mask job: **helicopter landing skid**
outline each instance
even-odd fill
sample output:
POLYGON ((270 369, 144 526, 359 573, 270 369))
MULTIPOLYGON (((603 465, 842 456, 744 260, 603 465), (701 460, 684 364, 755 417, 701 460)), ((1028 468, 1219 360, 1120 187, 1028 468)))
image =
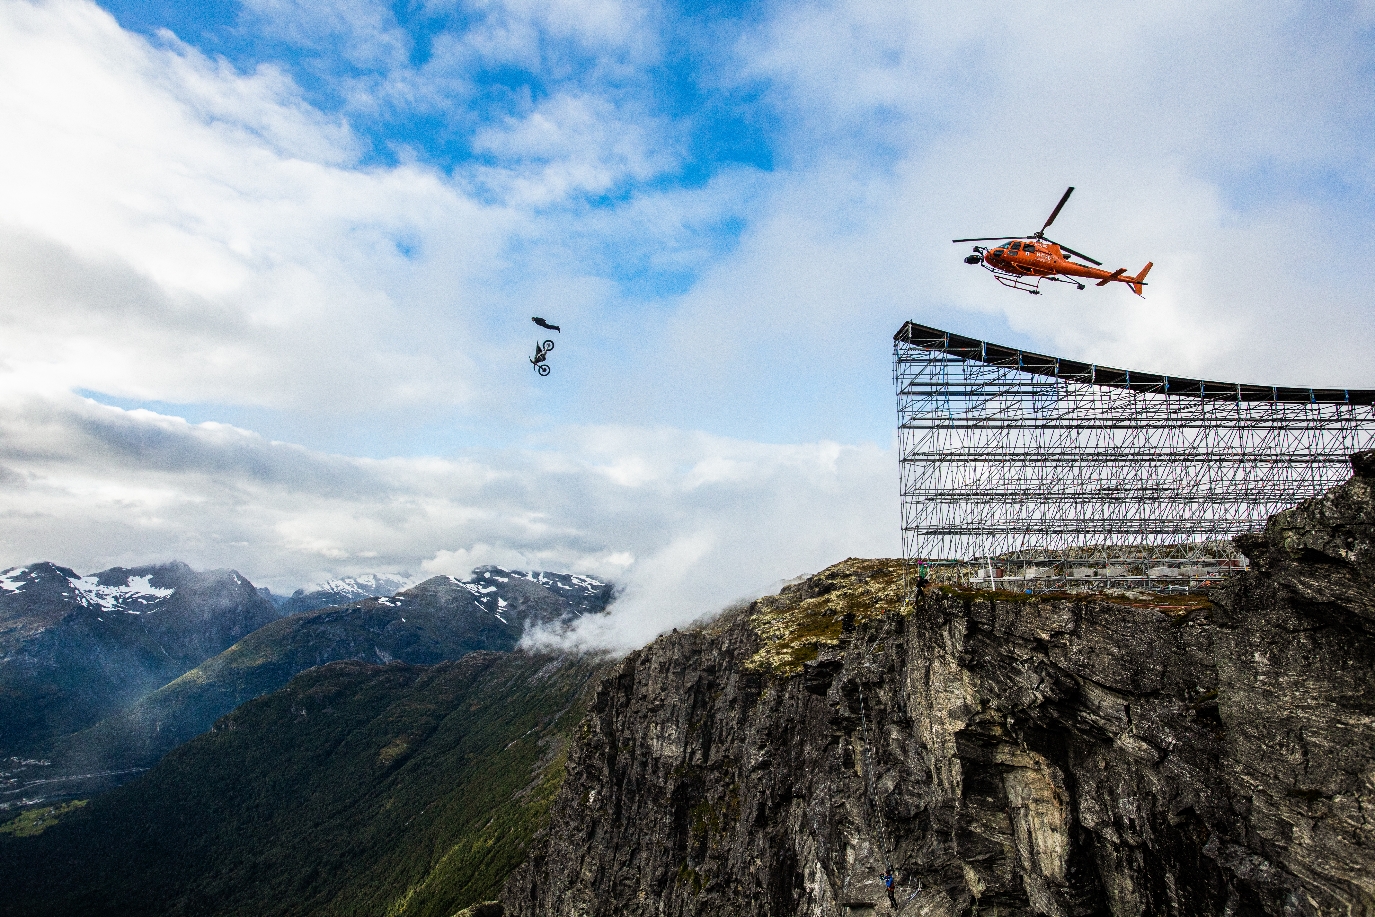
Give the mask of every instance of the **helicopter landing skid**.
POLYGON ((983 261, 983 267, 993 273, 998 282, 1007 287, 1027 292, 1033 295, 1040 295, 1039 284, 1042 280, 1072 284, 1082 291, 1086 287, 1077 281, 1054 275, 1041 276, 1013 274, 993 267, 983 261))

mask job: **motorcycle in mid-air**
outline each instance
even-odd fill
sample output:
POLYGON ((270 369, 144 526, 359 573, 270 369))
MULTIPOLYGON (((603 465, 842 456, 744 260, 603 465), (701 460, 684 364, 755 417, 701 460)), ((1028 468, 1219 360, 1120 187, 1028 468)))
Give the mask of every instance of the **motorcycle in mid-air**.
POLYGON ((551 369, 547 362, 547 355, 554 347, 554 342, 551 340, 545 340, 542 344, 537 342, 535 354, 530 360, 535 370, 542 376, 546 376, 550 374, 551 369))

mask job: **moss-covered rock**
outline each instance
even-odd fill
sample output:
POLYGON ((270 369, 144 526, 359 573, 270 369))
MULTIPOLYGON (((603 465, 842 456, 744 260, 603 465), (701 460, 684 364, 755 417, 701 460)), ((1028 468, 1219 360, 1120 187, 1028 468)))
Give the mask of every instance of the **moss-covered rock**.
POLYGON ((749 621, 763 644, 747 664, 753 669, 788 674, 800 673, 804 664, 815 659, 823 647, 838 645, 845 628, 905 607, 906 587, 903 561, 891 559, 860 559, 850 558, 798 583, 785 587, 779 594, 758 599, 748 609, 749 621))

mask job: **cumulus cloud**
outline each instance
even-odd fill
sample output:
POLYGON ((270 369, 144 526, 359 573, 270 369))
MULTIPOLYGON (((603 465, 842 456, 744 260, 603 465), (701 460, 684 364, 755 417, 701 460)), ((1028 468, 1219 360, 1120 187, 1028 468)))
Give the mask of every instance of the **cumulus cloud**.
POLYGON ((586 194, 601 195, 625 184, 629 180, 643 181, 670 168, 677 158, 669 151, 656 146, 656 139, 668 132, 653 129, 654 119, 619 110, 607 99, 562 93, 543 100, 522 116, 479 130, 472 143, 476 152, 493 157, 500 165, 480 169, 481 181, 513 204, 541 206, 586 194))
POLYGON ((0 304, 8 331, 0 345, 4 386, 88 389, 129 398, 246 404, 353 415, 463 404, 474 396, 473 359, 488 343, 464 331, 485 306, 479 281, 517 216, 472 202, 435 172, 410 165, 384 170, 357 169, 348 129, 327 123, 298 98, 291 83, 272 73, 240 74, 179 45, 158 47, 120 30, 110 17, 89 4, 8 5, 0 19, 0 109, 9 139, 0 155, 6 180, 0 187, 0 270, 12 292, 0 304))

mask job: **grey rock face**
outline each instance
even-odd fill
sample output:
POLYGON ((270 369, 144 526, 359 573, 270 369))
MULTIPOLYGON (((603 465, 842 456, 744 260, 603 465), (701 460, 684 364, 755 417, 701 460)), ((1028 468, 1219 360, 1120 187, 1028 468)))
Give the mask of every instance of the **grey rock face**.
POLYGON ((1375 642, 1372 632, 1375 494, 1366 475, 1272 520, 1264 535, 1243 541, 1254 566, 1208 599, 1125 599, 943 592, 904 607, 900 563, 850 560, 696 631, 670 634, 619 662, 599 685, 569 757, 567 775, 545 836, 504 889, 504 910, 515 915, 968 915, 1371 915, 1375 913, 1375 642), (880 884, 885 868, 897 874, 892 902, 880 884))

